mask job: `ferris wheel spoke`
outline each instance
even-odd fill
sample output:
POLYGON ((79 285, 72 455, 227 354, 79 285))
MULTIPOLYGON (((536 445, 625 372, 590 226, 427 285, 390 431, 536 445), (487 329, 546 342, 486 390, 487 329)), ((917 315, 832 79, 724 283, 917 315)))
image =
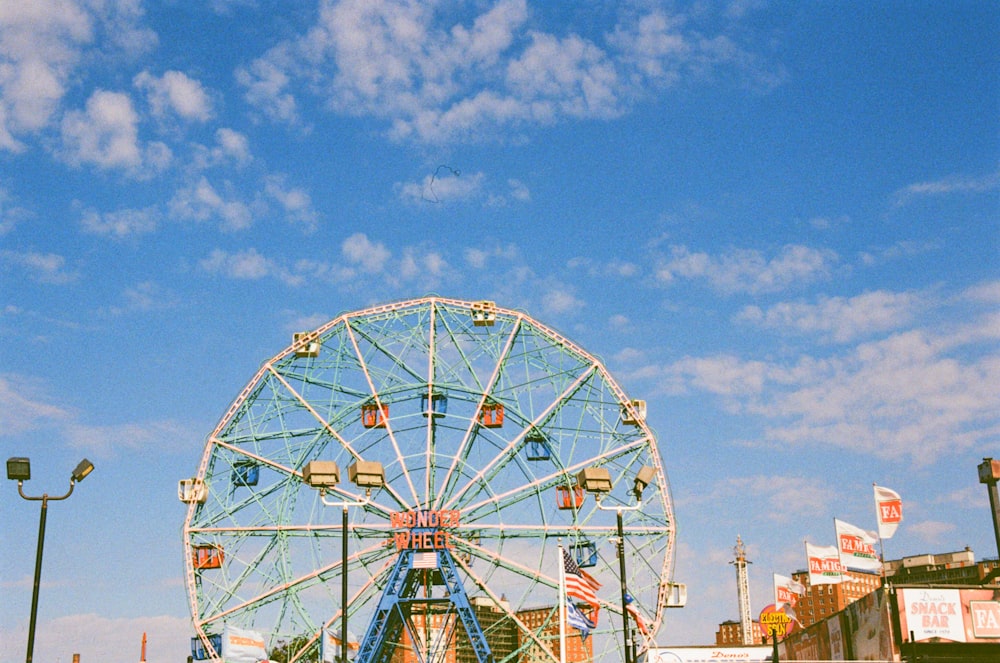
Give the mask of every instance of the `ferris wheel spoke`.
MULTIPOLYGON (((518 317, 509 332, 492 370, 492 373, 487 384, 478 400, 476 412, 481 412, 500 376, 504 362, 504 358, 508 356, 521 327, 521 318, 518 317)), ((457 480, 456 468, 467 460, 474 434, 479 422, 474 418, 470 422, 466 431, 453 458, 452 462, 443 480, 442 484, 446 487, 442 494, 453 494, 454 487, 453 482, 457 480)), ((440 508, 440 497, 435 504, 435 508, 440 508)), ((469 372, 474 374, 474 370, 469 372)))
MULTIPOLYGON (((378 411, 382 411, 382 405, 377 387, 375 385, 367 363, 359 346, 353 325, 347 325, 346 332, 355 352, 356 360, 370 389, 378 411)), ((385 429, 395 454, 395 458, 404 476, 412 497, 410 504, 415 506, 420 504, 420 499, 405 462, 404 457, 390 423, 386 420, 385 429)), ((386 355, 392 357, 391 353, 383 351, 386 355)), ((400 504, 406 504, 405 500, 400 500, 400 504)))
MULTIPOLYGON (((259 606, 275 600, 285 593, 295 594, 299 591, 322 581, 323 577, 342 567, 342 562, 338 559, 337 561, 321 566, 310 573, 300 575, 293 579, 283 582, 278 579, 278 583, 238 603, 202 617, 203 623, 215 622, 253 607, 259 606)), ((358 551, 348 557, 348 566, 353 562, 373 553, 381 552, 382 544, 376 544, 358 551)), ((233 590, 228 600, 237 593, 233 590)), ((235 589, 240 589, 238 583, 235 589)))
POLYGON ((573 475, 585 467, 627 454, 631 450, 642 446, 643 440, 638 440, 617 449, 611 449, 592 457, 568 466, 556 470, 535 480, 513 488, 503 493, 493 495, 479 502, 461 507, 462 513, 474 517, 482 509, 501 509, 529 498, 541 491, 561 485, 565 485, 567 475, 573 475))
POLYGON ((572 393, 595 369, 596 365, 590 365, 549 405, 532 421, 530 425, 518 434, 490 461, 463 486, 457 490, 445 504, 445 508, 449 508, 456 503, 474 486, 480 485, 494 476, 500 463, 511 458, 517 451, 529 431, 535 428, 551 414, 568 394, 572 393))

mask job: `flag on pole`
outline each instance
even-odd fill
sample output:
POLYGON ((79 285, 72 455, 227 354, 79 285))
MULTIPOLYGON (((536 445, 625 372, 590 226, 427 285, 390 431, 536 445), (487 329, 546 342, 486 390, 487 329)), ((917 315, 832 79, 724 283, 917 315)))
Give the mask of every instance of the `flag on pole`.
POLYGON ((590 619, 571 602, 567 598, 566 605, 567 615, 566 620, 567 624, 579 630, 581 634, 581 638, 585 641, 592 630, 596 628, 596 623, 590 619))
POLYGON ((878 537, 874 532, 867 531, 838 519, 834 519, 837 538, 840 561, 843 567, 853 570, 873 572, 880 572, 883 567, 875 548, 875 544, 878 537))
MULTIPOLYGON (((341 642, 339 630, 335 633, 330 629, 323 630, 323 638, 321 642, 321 661, 324 663, 335 663, 341 660, 341 642)), ((360 648, 360 644, 355 634, 348 630, 347 657, 349 661, 354 661, 360 648)))
POLYGON ((825 584, 838 584, 842 582, 843 577, 838 548, 834 546, 818 546, 805 542, 810 586, 825 584))
POLYGON ((784 605, 793 606, 797 604, 798 597, 804 593, 804 586, 790 577, 774 573, 773 575, 774 587, 774 600, 775 606, 779 608, 784 605))
POLYGON ((900 495, 891 489, 875 485, 874 492, 877 516, 879 538, 888 539, 892 537, 903 517, 901 500, 900 495))
POLYGON ((602 585, 580 568, 567 550, 562 549, 563 563, 565 577, 566 595, 583 601, 591 605, 594 610, 591 616, 592 621, 596 624, 599 605, 596 592, 602 585))
POLYGON ((635 620, 637 628, 644 636, 649 637, 650 634, 648 626, 641 614, 634 604, 634 598, 629 593, 625 593, 625 607, 627 612, 635 620))

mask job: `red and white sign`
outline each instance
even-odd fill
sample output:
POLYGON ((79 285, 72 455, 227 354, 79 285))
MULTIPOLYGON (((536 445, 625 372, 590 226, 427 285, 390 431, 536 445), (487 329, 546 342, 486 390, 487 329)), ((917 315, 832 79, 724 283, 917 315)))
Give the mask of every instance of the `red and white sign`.
POLYGON ((996 639, 1000 638, 1000 601, 985 601, 973 600, 969 602, 973 634, 975 638, 985 638, 996 639))
POLYGON ((887 539, 892 537, 903 517, 901 499, 898 493, 890 489, 875 485, 874 490, 878 524, 878 534, 881 539, 887 539))
POLYGON ((903 593, 903 603, 906 632, 912 632, 914 641, 918 642, 934 639, 957 642, 966 642, 960 589, 922 589, 900 588, 899 592, 903 593))
POLYGON ((809 584, 813 586, 824 584, 837 584, 842 582, 843 575, 837 546, 818 546, 805 542, 809 577, 809 584))
POLYGON ((840 561, 843 566, 849 569, 864 571, 880 572, 882 568, 881 561, 876 553, 875 546, 877 537, 874 532, 869 532, 846 522, 835 519, 835 525, 838 543, 840 561))

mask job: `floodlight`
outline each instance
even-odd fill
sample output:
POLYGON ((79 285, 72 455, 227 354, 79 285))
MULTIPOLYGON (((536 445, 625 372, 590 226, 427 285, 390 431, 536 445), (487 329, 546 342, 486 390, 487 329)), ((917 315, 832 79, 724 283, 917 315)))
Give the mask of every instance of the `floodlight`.
POLYGON ((327 461, 315 460, 307 463, 302 472, 304 481, 312 487, 322 489, 331 488, 340 482, 340 471, 335 461, 327 461))
POLYGON ((73 471, 71 477, 72 481, 79 482, 89 475, 94 469, 94 465, 84 457, 73 471))
POLYGON ((577 485, 583 488, 585 491, 599 495, 610 493, 612 489, 612 484, 609 471, 606 467, 592 467, 582 469, 577 476, 577 485))
POLYGON ((655 480, 655 469, 649 466, 642 466, 639 470, 634 481, 634 493, 637 499, 641 499, 642 491, 655 480))
POLYGON ((26 457, 12 457, 7 460, 7 478, 11 480, 22 481, 30 480, 30 460, 26 457))
POLYGON ((385 479, 383 467, 381 463, 377 461, 368 461, 358 460, 349 467, 349 480, 359 487, 368 489, 381 487, 385 484, 385 479))

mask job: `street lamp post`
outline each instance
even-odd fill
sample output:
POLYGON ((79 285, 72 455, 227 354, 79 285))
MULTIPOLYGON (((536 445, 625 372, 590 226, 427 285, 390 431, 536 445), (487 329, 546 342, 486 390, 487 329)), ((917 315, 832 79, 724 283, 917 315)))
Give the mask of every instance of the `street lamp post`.
POLYGON ((628 624, 628 598, 626 574, 623 522, 623 512, 639 510, 642 506, 642 493, 646 486, 655 479, 655 470, 647 466, 642 466, 636 476, 632 493, 636 499, 636 503, 630 506, 606 506, 601 503, 601 497, 611 492, 612 484, 609 470, 604 467, 592 467, 581 470, 577 476, 577 484, 586 491, 594 494, 599 510, 614 510, 616 514, 618 542, 617 547, 620 575, 621 604, 623 623, 622 627, 625 663, 634 663, 635 658, 630 641, 630 630, 628 624))
POLYGON ((93 471, 94 467, 90 461, 83 459, 72 472, 68 491, 62 496, 50 496, 46 493, 38 497, 26 495, 23 490, 23 482, 30 479, 30 460, 26 457, 12 457, 7 460, 7 475, 8 479, 17 481, 19 494, 24 499, 30 501, 41 501, 41 510, 38 535, 31 607, 26 658, 26 663, 32 663, 38 601, 48 502, 65 500, 72 494, 76 483, 82 480, 93 471))
POLYGON ((348 558, 348 506, 364 506, 370 501, 371 491, 384 485, 384 470, 380 462, 358 460, 349 467, 349 480, 357 486, 365 489, 365 497, 359 500, 339 501, 329 501, 326 496, 328 491, 334 488, 340 481, 340 472, 336 462, 315 460, 307 463, 302 472, 305 482, 312 487, 320 490, 321 499, 324 505, 342 507, 341 533, 342 546, 341 551, 341 632, 340 659, 341 663, 347 663, 348 635, 348 574, 347 570, 348 558))

